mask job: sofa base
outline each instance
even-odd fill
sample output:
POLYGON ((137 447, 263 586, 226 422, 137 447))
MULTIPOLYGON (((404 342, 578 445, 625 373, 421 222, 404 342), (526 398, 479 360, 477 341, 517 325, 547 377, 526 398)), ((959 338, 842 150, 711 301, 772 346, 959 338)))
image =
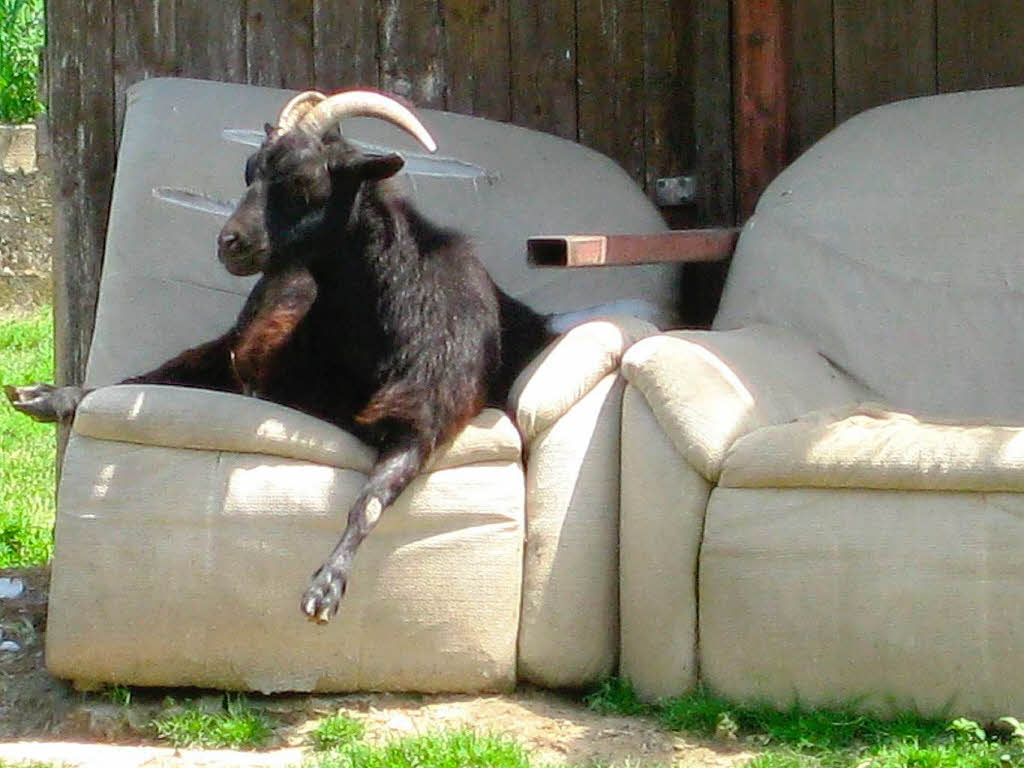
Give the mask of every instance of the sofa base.
POLYGON ((194 686, 266 692, 286 691, 413 690, 427 692, 508 690, 516 680, 516 638, 520 606, 524 500, 522 467, 517 460, 492 460, 421 474, 384 516, 358 552, 352 579, 338 616, 325 627, 306 621, 298 601, 311 575, 333 546, 364 477, 360 472, 274 456, 141 445, 73 435, 68 446, 61 485, 48 623, 47 664, 53 674, 82 684, 117 683, 151 686, 194 686))
POLYGON ((744 488, 716 488, 708 506, 699 577, 700 660, 703 679, 716 691, 732 698, 788 706, 796 702, 811 707, 842 705, 884 713, 909 710, 936 715, 955 713, 978 718, 992 718, 1024 712, 1023 616, 1018 609, 1024 589, 1024 494, 744 488))

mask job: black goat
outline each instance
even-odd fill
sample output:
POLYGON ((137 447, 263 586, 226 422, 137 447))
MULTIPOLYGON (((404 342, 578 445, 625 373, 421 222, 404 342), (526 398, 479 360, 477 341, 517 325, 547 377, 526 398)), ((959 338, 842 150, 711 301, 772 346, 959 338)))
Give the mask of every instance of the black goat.
MULTIPOLYGON (((411 481, 435 447, 455 434, 485 405, 504 407, 512 379, 551 338, 545 319, 496 288, 465 237, 430 223, 384 182, 404 166, 399 154, 367 155, 344 139, 337 125, 342 117, 357 114, 378 116, 399 125, 433 150, 433 141, 417 118, 401 104, 374 91, 350 91, 327 98, 311 91, 292 99, 246 166, 246 193, 218 236, 218 256, 231 274, 263 273, 233 327, 224 336, 186 351, 153 371, 122 382, 182 385, 253 394, 309 413, 343 427, 379 449, 379 457, 349 513, 345 531, 300 601, 303 613, 321 623, 332 618, 345 591, 356 550, 386 508, 411 481)), ((68 418, 85 394, 81 388, 42 384, 5 390, 15 408, 45 422, 68 418)))

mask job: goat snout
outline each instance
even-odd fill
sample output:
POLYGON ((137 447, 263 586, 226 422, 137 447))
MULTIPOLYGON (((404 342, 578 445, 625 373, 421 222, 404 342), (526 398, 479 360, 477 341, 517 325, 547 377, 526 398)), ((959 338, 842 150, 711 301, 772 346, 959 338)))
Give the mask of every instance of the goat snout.
POLYGON ((248 241, 239 230, 231 227, 225 227, 217 237, 217 251, 218 259, 231 274, 238 275, 249 275, 261 271, 263 265, 260 262, 258 251, 248 241))
POLYGON ((225 262, 226 257, 230 254, 238 250, 241 237, 237 232, 233 231, 223 230, 218 236, 217 240, 218 256, 221 261, 225 262))

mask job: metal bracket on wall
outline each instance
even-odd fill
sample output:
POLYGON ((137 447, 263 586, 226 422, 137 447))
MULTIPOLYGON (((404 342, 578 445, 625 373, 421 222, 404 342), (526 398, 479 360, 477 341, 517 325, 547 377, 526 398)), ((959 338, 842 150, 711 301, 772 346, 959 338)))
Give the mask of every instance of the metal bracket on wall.
POLYGON ((659 206, 679 206, 692 204, 696 202, 697 192, 697 183, 696 176, 690 175, 661 178, 656 180, 655 189, 655 203, 659 206))

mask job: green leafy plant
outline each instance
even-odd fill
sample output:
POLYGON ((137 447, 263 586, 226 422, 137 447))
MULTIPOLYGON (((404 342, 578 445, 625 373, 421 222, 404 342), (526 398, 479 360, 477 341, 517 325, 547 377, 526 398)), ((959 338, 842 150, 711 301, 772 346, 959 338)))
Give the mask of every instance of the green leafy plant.
POLYGON ((362 722, 343 713, 337 713, 321 721, 315 729, 311 732, 310 737, 315 749, 321 751, 336 749, 362 739, 365 733, 365 727, 362 722))
POLYGON ((130 707, 132 700, 132 690, 129 686, 123 685, 111 685, 103 691, 103 696, 112 703, 124 707, 130 707))
POLYGON ((42 108, 37 96, 38 58, 39 50, 44 42, 44 11, 43 0, 0 0, 0 121, 17 123, 31 121, 42 108))
POLYGON ((154 718, 151 725, 158 738, 169 742, 176 747, 229 747, 238 748, 263 746, 269 739, 272 733, 272 724, 263 713, 253 708, 244 697, 225 694, 222 709, 215 712, 207 711, 188 700, 180 708, 174 700, 169 700, 169 710, 154 718))
POLYGON ((613 677, 602 681, 594 691, 584 696, 584 703, 590 709, 601 714, 642 715, 648 714, 653 710, 650 706, 639 699, 629 679, 622 677, 613 677))

